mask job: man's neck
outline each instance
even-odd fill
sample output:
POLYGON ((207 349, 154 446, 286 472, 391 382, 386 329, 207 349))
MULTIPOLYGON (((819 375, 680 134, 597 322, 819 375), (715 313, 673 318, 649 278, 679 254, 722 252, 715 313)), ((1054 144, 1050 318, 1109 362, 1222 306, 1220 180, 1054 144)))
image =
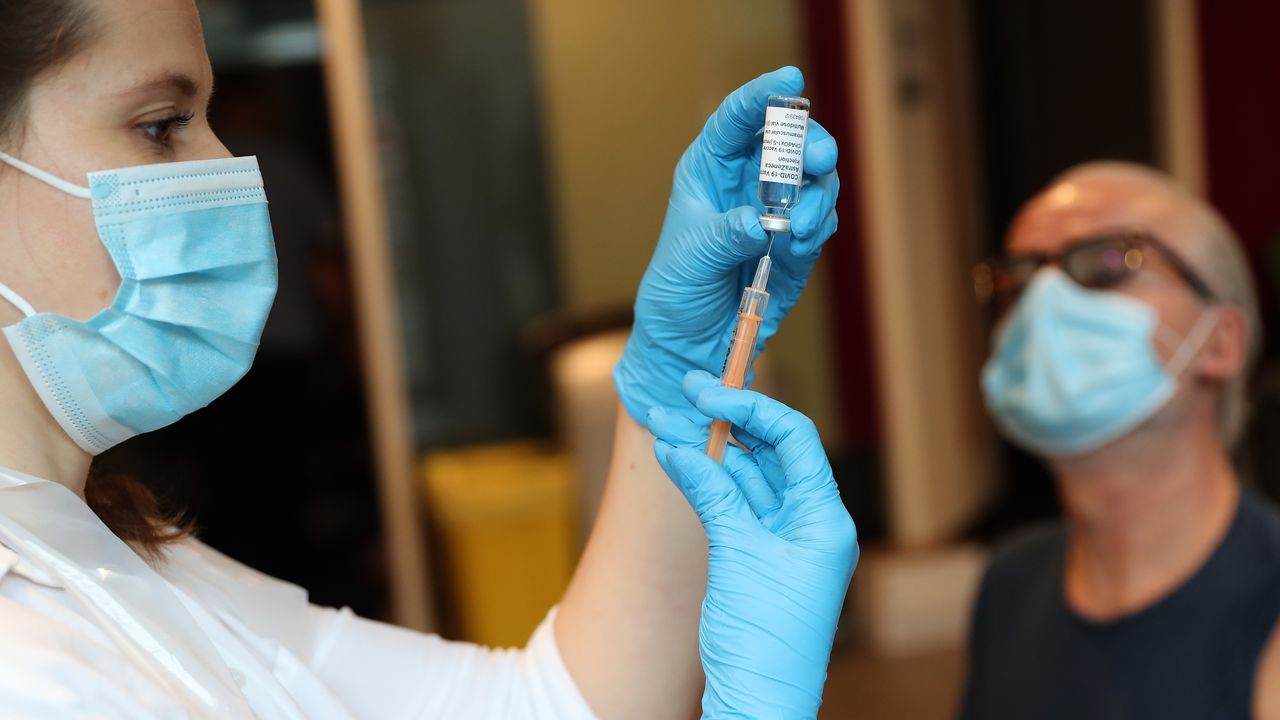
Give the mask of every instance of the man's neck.
POLYGON ((1143 432, 1089 457, 1055 462, 1058 486, 1069 526, 1064 583, 1067 604, 1082 616, 1097 620, 1112 620, 1145 609, 1178 588, 1202 566, 1228 531, 1238 505, 1239 485, 1231 463, 1212 428, 1188 428, 1152 436, 1143 432))
POLYGON ((83 498, 85 484, 92 458, 71 440, 52 417, 23 373, 20 365, 6 341, 0 337, 0 466, 62 484, 83 498))

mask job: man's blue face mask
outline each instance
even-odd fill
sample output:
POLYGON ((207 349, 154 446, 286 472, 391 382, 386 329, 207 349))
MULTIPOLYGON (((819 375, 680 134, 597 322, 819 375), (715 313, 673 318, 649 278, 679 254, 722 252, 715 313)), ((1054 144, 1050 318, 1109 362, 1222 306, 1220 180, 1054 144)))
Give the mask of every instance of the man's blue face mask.
POLYGON ((1155 340, 1167 341, 1154 308, 1118 292, 1084 289, 1054 267, 1038 271, 999 330, 993 351, 982 373, 982 387, 989 411, 1006 437, 1030 451, 1045 456, 1071 456, 1091 452, 1125 435, 1156 414, 1176 393, 1179 379, 1209 337, 1217 318, 1216 311, 1206 309, 1185 338, 1167 343, 1175 349, 1167 367, 1156 352, 1155 340))
POLYGON ((253 157, 159 164, 89 174, 89 188, 76 186, 0 152, 0 161, 74 196, 92 201, 97 230, 122 279, 113 304, 83 323, 56 313, 39 312, 10 288, 0 284, 0 295, 24 312, 25 319, 2 330, 28 378, 62 429, 83 449, 95 455, 133 436, 163 427, 208 404, 232 387, 250 368, 277 289, 277 264, 266 199, 257 162, 253 157))

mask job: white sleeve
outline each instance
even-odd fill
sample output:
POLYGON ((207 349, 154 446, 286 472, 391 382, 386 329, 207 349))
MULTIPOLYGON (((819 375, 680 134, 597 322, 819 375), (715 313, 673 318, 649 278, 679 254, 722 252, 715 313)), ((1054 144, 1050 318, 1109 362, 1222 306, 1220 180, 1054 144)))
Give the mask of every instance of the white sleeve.
POLYGON ((316 674, 356 717, 395 720, 417 720, 423 718, 473 718, 477 720, 594 720, 594 716, 563 664, 553 633, 554 609, 537 629, 524 650, 493 650, 360 618, 347 609, 339 611, 309 605, 312 655, 307 662, 316 674))

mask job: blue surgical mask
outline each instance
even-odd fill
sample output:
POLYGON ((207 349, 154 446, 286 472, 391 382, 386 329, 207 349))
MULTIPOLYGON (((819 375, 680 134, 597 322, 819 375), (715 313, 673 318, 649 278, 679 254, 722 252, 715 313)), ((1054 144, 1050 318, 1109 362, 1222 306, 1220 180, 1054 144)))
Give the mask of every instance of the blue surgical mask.
POLYGON ((1037 272, 998 331, 994 350, 982 373, 982 387, 989 410, 1000 429, 1013 442, 1040 455, 1066 457, 1090 452, 1118 439, 1155 415, 1176 394, 1179 379, 1212 331, 1217 313, 1206 309, 1185 339, 1169 338, 1171 332, 1159 324, 1158 314, 1153 307, 1120 293, 1085 289, 1053 267, 1037 272), (1175 349, 1166 368, 1156 350, 1157 340, 1175 349))
POLYGON ((85 322, 38 310, 10 288, 0 284, 0 295, 24 312, 25 319, 2 330, 28 378, 59 425, 84 450, 95 455, 134 436, 164 427, 208 404, 232 387, 250 368, 277 289, 277 265, 267 205, 257 161, 253 157, 159 164, 89 174, 89 187, 79 187, 0 152, 0 161, 71 195, 91 201, 98 233, 119 272, 121 283, 112 305, 85 322))

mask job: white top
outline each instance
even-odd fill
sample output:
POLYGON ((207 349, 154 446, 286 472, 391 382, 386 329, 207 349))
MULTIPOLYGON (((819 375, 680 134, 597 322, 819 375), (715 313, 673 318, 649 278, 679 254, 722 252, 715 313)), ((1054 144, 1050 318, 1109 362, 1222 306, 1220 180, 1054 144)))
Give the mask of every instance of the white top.
POLYGON ((554 609, 523 650, 490 650, 359 618, 348 609, 337 611, 308 604, 304 590, 254 571, 191 539, 172 546, 166 561, 154 570, 107 530, 81 500, 63 486, 0 469, 0 716, 8 720, 78 718, 109 720, 141 718, 400 718, 588 719, 594 717, 562 663, 553 635, 554 609))

